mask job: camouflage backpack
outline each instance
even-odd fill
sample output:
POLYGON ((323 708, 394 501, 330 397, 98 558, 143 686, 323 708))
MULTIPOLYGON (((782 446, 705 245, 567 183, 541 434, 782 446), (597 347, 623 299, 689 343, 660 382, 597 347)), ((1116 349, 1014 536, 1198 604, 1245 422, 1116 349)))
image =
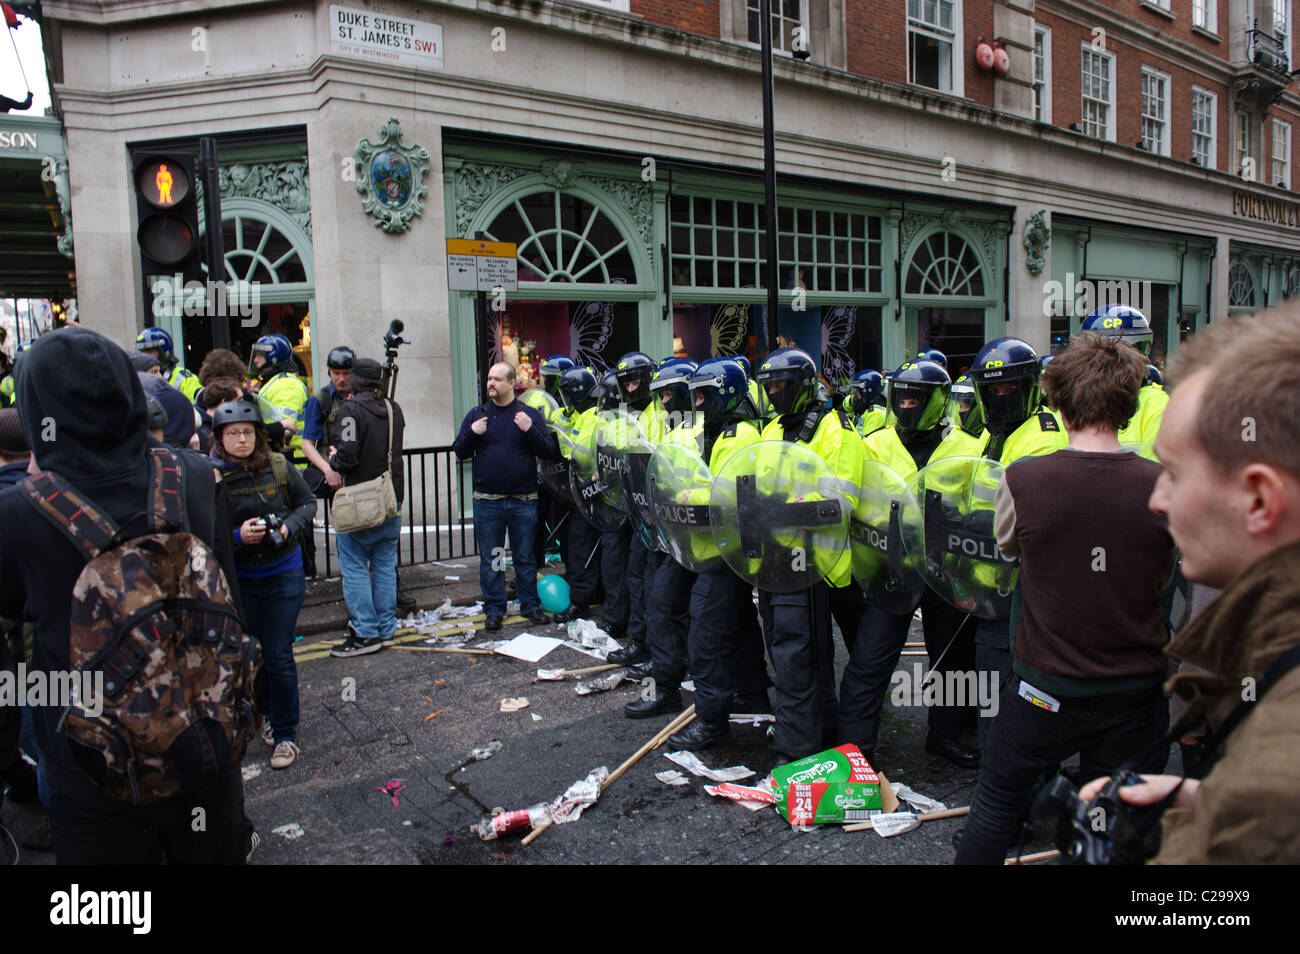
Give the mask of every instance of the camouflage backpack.
POLYGON ((75 583, 70 614, 70 662, 78 685, 94 684, 101 699, 73 697, 59 724, 78 763, 109 796, 146 805, 182 795, 199 795, 241 763, 255 724, 254 680, 260 661, 260 648, 243 630, 218 559, 203 541, 189 533, 179 463, 169 450, 154 449, 150 455, 149 504, 151 534, 121 541, 119 528, 58 475, 45 471, 23 481, 26 499, 82 552, 88 561, 75 583))

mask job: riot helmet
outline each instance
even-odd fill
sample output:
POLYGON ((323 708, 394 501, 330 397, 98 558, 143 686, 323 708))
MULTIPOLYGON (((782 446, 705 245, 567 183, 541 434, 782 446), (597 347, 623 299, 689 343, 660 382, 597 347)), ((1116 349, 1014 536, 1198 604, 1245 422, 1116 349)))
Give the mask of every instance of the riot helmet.
POLYGON ((650 384, 656 369, 653 359, 643 352, 635 351, 623 355, 617 363, 614 371, 621 400, 636 410, 643 410, 650 402, 650 384))
POLYGON ((933 361, 942 367, 947 371, 947 358, 944 352, 933 348, 921 351, 918 355, 917 360, 928 360, 933 361))
POLYGON ((292 364, 292 347, 288 339, 280 334, 270 334, 259 337, 253 346, 253 359, 260 353, 266 362, 259 368, 255 366, 254 359, 249 361, 255 375, 264 379, 281 370, 283 365, 292 364))
POLYGON ((1005 436, 1013 431, 1039 409, 1041 402, 1039 379, 1042 370, 1037 354, 1032 347, 1022 340, 1014 337, 1001 337, 985 344, 976 355, 970 373, 987 430, 995 436, 1005 436))
POLYGON ((585 367, 573 367, 563 372, 559 379, 559 389, 566 408, 575 413, 581 413, 593 407, 597 400, 598 383, 594 371, 585 367))
POLYGON ((719 425, 737 410, 748 394, 748 381, 742 366, 732 358, 713 358, 701 363, 690 377, 689 386, 695 409, 703 414, 705 424, 709 426, 719 425))
POLYGON ((685 418, 691 410, 689 390, 689 382, 698 365, 688 359, 671 359, 661 364, 651 381, 650 388, 655 400, 660 401, 664 411, 670 415, 685 418))
POLYGON ((936 362, 925 359, 906 363, 899 367, 892 377, 889 392, 889 408, 901 438, 906 441, 915 435, 933 430, 943 422, 949 401, 951 382, 947 371, 936 362))
POLYGON ((1112 337, 1119 337, 1135 347, 1145 355, 1150 356, 1153 339, 1151 326, 1147 318, 1138 309, 1122 304, 1113 304, 1092 311, 1081 323, 1080 331, 1092 331, 1112 337))
POLYGON ((854 415, 860 415, 864 413, 879 401, 883 393, 884 387, 884 378, 879 372, 869 369, 856 372, 850 384, 850 406, 854 415))
POLYGON ((617 410, 621 402, 621 396, 616 371, 610 369, 600 378, 598 408, 602 411, 610 411, 617 410))
POLYGON ((757 380, 765 390, 770 404, 779 417, 810 410, 816 406, 819 386, 815 362, 807 352, 792 346, 771 352, 764 360, 757 372, 757 380))
POLYGON ((570 356, 562 354, 550 356, 543 360, 539 369, 539 374, 542 380, 543 390, 559 401, 561 397, 560 390, 560 377, 567 371, 577 367, 575 363, 570 356))
POLYGON ((1152 364, 1148 364, 1146 373, 1145 384, 1150 385, 1158 385, 1163 387, 1165 382, 1162 374, 1158 368, 1152 364))
POLYGON ((975 389, 969 374, 963 374, 952 384, 951 395, 953 406, 953 413, 962 429, 973 435, 978 435, 984 428, 982 411, 978 402, 975 389))

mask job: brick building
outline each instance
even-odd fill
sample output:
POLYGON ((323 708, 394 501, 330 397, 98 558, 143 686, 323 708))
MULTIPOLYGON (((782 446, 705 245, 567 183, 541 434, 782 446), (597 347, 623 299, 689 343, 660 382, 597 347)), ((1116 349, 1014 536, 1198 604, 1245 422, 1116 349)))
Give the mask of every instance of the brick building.
MULTIPOLYGON (((81 321, 127 342, 149 317, 183 337, 191 365, 207 350, 209 317, 159 305, 158 282, 141 273, 131 179, 133 148, 192 148, 200 134, 218 137, 228 273, 259 285, 255 320, 231 328, 239 348, 265 329, 285 331, 320 381, 324 352, 340 342, 375 355, 386 322, 401 317, 415 343, 403 351, 402 396, 415 443, 443 443, 476 397, 475 294, 449 282, 447 240, 485 237, 518 243, 517 285, 489 315, 489 349, 525 363, 555 350, 604 366, 626 351, 761 354, 766 336, 761 269, 762 143, 757 1, 543 0, 221 0, 44 0, 43 27, 54 99, 66 133, 81 321)), ((1291 149, 1300 103, 1290 78, 1294 33, 1291 7, 1265 0, 776 0, 775 96, 783 334, 818 355, 829 378, 896 364, 919 347, 941 347, 962 367, 984 339, 1015 333, 1045 351, 1066 341, 1086 308, 1106 295, 1138 303, 1152 317, 1161 361, 1204 324, 1275 302, 1300 287, 1300 206, 1293 200, 1291 149), (976 62, 981 39, 994 48, 995 69, 976 62)))

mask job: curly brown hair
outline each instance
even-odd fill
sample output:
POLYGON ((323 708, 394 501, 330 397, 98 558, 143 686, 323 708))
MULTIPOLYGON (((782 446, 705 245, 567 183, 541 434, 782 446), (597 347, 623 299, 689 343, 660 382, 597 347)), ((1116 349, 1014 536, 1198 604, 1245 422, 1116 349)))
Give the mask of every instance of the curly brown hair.
POLYGON ((233 378, 218 377, 211 380, 201 389, 199 396, 204 407, 209 410, 229 401, 237 400, 243 398, 243 389, 240 381, 233 378))
POLYGON ((218 378, 232 378, 242 383, 247 373, 247 365, 235 352, 227 349, 214 349, 208 353, 202 362, 199 371, 199 378, 202 385, 206 386, 212 381, 218 378))

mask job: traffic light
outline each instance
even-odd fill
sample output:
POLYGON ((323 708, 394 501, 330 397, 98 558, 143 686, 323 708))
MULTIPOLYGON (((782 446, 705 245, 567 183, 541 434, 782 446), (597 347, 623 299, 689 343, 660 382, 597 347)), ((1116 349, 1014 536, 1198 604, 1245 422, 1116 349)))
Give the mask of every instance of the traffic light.
POLYGON ((133 176, 139 224, 137 235, 144 275, 181 273, 186 279, 202 279, 194 156, 183 152, 135 154, 133 176))

